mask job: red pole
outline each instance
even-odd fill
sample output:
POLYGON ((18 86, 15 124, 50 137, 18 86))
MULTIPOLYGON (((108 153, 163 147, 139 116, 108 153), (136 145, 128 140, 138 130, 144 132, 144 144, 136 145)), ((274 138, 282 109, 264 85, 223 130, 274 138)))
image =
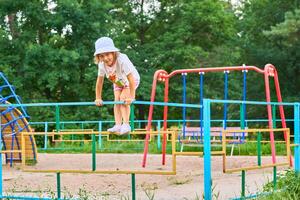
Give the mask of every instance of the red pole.
MULTIPOLYGON (((269 64, 267 64, 268 66, 273 68, 274 72, 274 78, 276 93, 278 102, 282 103, 282 99, 280 87, 279 83, 278 74, 275 67, 273 65, 269 64)), ((285 115, 284 110, 284 109, 283 105, 279 105, 280 116, 282 125, 283 128, 287 128, 286 123, 285 115)), ((293 165, 292 155, 290 158, 290 166, 294 166, 293 165)), ((286 142, 287 140, 287 134, 285 130, 284 134, 284 138, 286 142)))
MULTIPOLYGON (((152 123, 152 118, 153 114, 154 106, 152 103, 149 107, 148 121, 147 125, 146 130, 147 131, 145 140, 144 145, 144 152, 142 164, 142 167, 144 167, 146 166, 146 162, 149 145, 150 133, 150 131, 152 123)), ((167 76, 167 72, 163 70, 159 70, 155 72, 153 79, 152 87, 151 96, 150 102, 154 102, 155 100, 156 90, 157 80, 158 80, 160 75, 162 74, 166 74, 167 76)))
MULTIPOLYGON (((270 93, 269 80, 269 75, 272 75, 272 72, 273 70, 269 68, 270 67, 266 65, 264 69, 265 88, 266 94, 266 102, 270 103, 271 101, 270 93)), ((276 162, 276 152, 275 148, 274 135, 273 131, 270 131, 270 143, 271 145, 272 161, 274 165, 276 162)), ((268 119, 268 124, 270 129, 274 128, 273 127, 272 118, 272 112, 271 105, 269 104, 267 105, 268 119)))
MULTIPOLYGON (((166 149, 166 134, 164 131, 163 137, 162 154, 162 165, 165 165, 166 149)), ((164 102, 167 103, 168 101, 169 84, 169 78, 166 78, 165 81, 164 98, 164 102)), ((168 106, 164 106, 164 115, 163 130, 165 131, 167 130, 167 126, 168 110, 168 106)))

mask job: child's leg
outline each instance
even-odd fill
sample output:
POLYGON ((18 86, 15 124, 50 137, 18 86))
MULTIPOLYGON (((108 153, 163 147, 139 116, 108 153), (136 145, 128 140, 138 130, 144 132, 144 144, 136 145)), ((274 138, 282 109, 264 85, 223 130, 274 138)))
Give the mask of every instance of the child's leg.
MULTIPOLYGON (((121 107, 123 105, 117 104, 119 105, 114 105, 114 113, 115 123, 116 125, 120 125, 122 124, 122 120, 121 107)), ((114 93, 114 100, 116 101, 120 101, 121 92, 123 91, 119 90, 115 90, 114 93)))
MULTIPOLYGON (((129 124, 130 110, 130 105, 121 105, 121 114, 123 119, 123 123, 129 124)), ((121 93, 120 98, 121 101, 123 101, 128 98, 130 97, 130 92, 129 88, 124 88, 121 93)))

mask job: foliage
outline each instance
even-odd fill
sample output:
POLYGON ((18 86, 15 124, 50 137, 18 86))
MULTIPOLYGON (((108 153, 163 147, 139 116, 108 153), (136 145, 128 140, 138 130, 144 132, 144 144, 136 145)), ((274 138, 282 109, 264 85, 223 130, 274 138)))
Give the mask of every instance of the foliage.
POLYGON ((286 171, 278 176, 276 189, 274 192, 273 187, 273 182, 271 182, 267 183, 264 187, 264 192, 271 192, 271 194, 269 195, 264 196, 258 199, 266 200, 271 199, 279 200, 284 199, 294 200, 299 199, 300 193, 300 175, 295 173, 297 172, 290 170, 286 171))

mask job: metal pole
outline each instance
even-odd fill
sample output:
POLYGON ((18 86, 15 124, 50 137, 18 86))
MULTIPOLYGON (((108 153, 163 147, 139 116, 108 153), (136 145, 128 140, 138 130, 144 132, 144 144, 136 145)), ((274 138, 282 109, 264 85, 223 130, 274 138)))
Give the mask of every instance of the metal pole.
POLYGON ((297 174, 299 174, 300 172, 300 146, 299 148, 300 143, 300 139, 299 135, 300 129, 299 131, 300 125, 299 116, 300 112, 299 110, 300 104, 298 103, 297 102, 294 106, 294 142, 296 146, 295 145, 294 152, 294 164, 295 162, 294 168, 297 174))
POLYGON ((242 170, 242 188, 241 197, 245 197, 245 170, 242 170))
POLYGON ((92 171, 95 171, 96 169, 96 138, 95 134, 92 134, 92 171))
POLYGON ((131 174, 132 186, 132 200, 135 200, 136 198, 135 182, 135 174, 131 174))
POLYGON ((208 99, 204 99, 203 105, 204 113, 204 199, 206 200, 210 200, 212 199, 211 182, 212 184, 211 175, 211 153, 210 134, 210 128, 211 124, 210 117, 210 100, 208 99))
POLYGON ((98 126, 98 130, 99 132, 98 137, 99 137, 98 144, 100 150, 102 147, 102 136, 101 131, 102 133, 102 121, 99 121, 98 126))
POLYGON ((60 200, 61 198, 61 183, 60 176, 60 172, 58 172, 57 175, 57 199, 60 200))

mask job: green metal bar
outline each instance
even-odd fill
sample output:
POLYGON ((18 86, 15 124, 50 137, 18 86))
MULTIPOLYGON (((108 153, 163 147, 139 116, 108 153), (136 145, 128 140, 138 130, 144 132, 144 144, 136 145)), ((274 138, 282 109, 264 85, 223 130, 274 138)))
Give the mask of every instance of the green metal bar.
POLYGON ((56 128, 57 133, 60 129, 60 110, 59 105, 56 105, 55 109, 56 107, 55 114, 56 128))
POLYGON ((273 184, 274 190, 276 190, 277 184, 277 168, 275 165, 273 168, 273 184))
POLYGON ((95 134, 92 134, 92 171, 95 171, 96 169, 96 138, 95 134))
POLYGON ((245 197, 245 170, 242 170, 242 188, 241 197, 245 197))
POLYGON ((159 120, 157 123, 157 129, 158 133, 157 138, 157 147, 160 151, 161 147, 161 132, 160 134, 161 128, 161 123, 159 120))
POLYGON ((244 114, 243 104, 240 104, 240 125, 241 129, 245 129, 245 125, 244 114))
POLYGON ((98 137, 99 137, 98 141, 98 145, 99 147, 97 148, 101 149, 102 147, 102 133, 101 135, 102 129, 102 121, 99 121, 98 124, 98 129, 99 133, 98 137))
POLYGON ((272 105, 272 114, 273 128, 274 128, 278 127, 276 125, 276 105, 272 105))
POLYGON ((134 106, 132 103, 130 106, 130 121, 131 131, 135 130, 134 129, 134 106))
POLYGON ((60 200, 61 198, 61 185, 60 172, 58 172, 57 175, 57 199, 60 200))
POLYGON ((135 183, 135 174, 131 174, 132 186, 132 200, 136 200, 136 196, 135 183))
POLYGON ((261 132, 258 132, 257 137, 257 158, 258 160, 257 159, 258 165, 259 166, 261 166, 261 132))

